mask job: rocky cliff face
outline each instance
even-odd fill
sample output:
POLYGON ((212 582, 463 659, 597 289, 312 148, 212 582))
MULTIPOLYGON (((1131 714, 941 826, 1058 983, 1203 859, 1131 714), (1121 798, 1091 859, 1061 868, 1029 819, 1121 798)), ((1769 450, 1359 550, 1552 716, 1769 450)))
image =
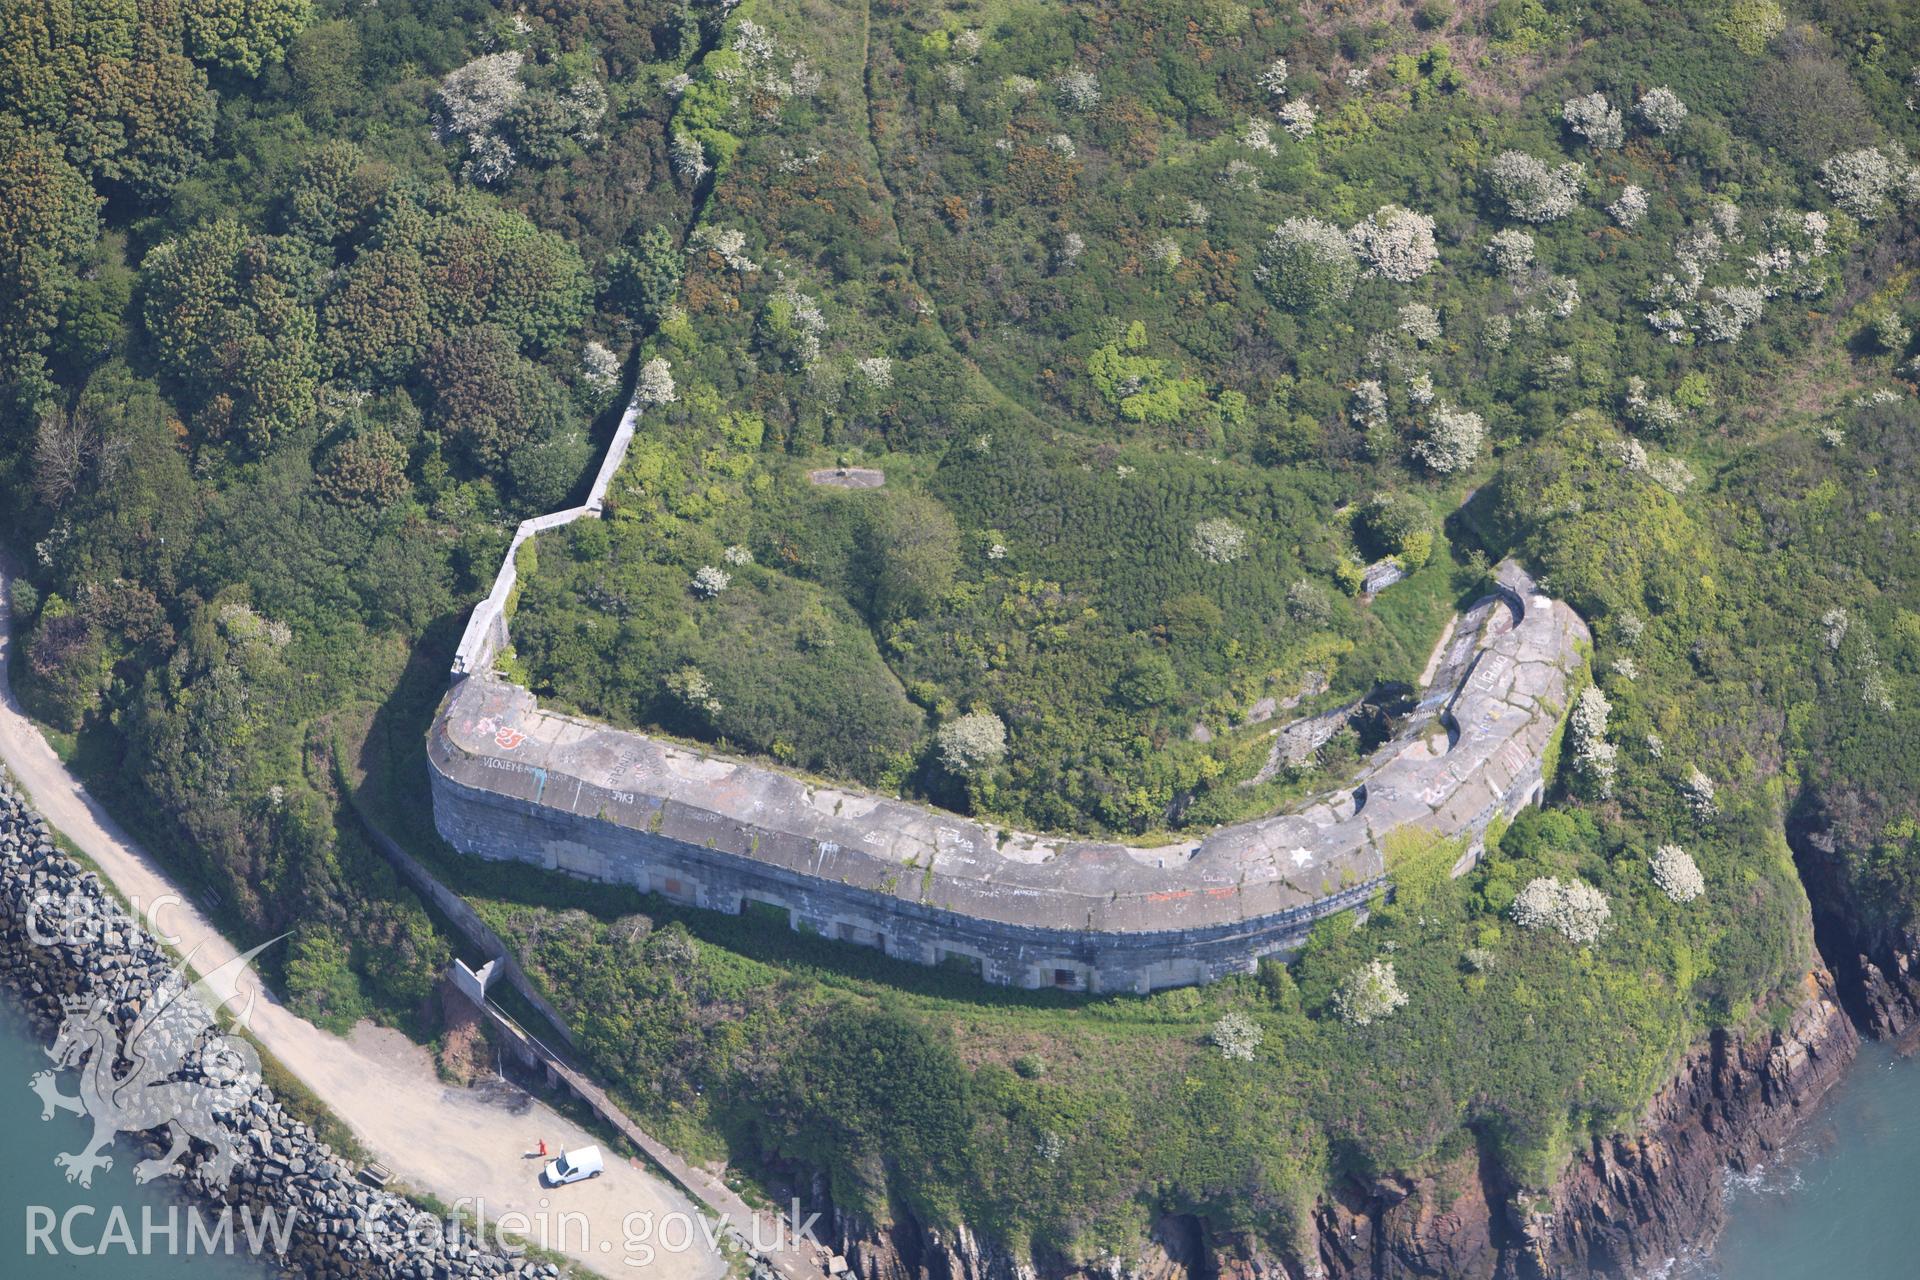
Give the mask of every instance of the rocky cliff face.
POLYGON ((1860 1043, 1825 970, 1814 972, 1784 1028, 1741 1038, 1720 1032, 1686 1058, 1668 1086, 1652 1101, 1636 1134, 1611 1137, 1580 1153, 1548 1195, 1530 1195, 1500 1186, 1493 1177, 1461 1176, 1386 1184, 1326 1205, 1320 1215, 1320 1258, 1328 1278, 1429 1276, 1462 1277, 1629 1276, 1645 1273, 1715 1237, 1724 1224, 1723 1168, 1745 1169, 1779 1147, 1851 1063, 1860 1043))
POLYGON ((1855 958, 1861 1023, 1874 1038, 1896 1038, 1911 1042, 1920 1038, 1920 984, 1920 936, 1912 931, 1903 931, 1876 949, 1877 956, 1860 952, 1855 958))
POLYGON ((1543 1243, 1550 1262, 1582 1275, 1637 1274, 1716 1237, 1724 1224, 1722 1166, 1744 1171, 1781 1147, 1853 1062, 1860 1040, 1838 999, 1831 976, 1823 970, 1808 975, 1805 996, 1782 1030, 1745 1039, 1719 1034, 1686 1060, 1677 1076, 1654 1102, 1640 1135, 1602 1142, 1571 1167, 1555 1190, 1551 1232, 1543 1243))
POLYGON ((1341 1187, 1315 1213, 1313 1245, 1304 1257, 1274 1257, 1252 1240, 1214 1238, 1192 1217, 1163 1218, 1142 1256, 1088 1267, 1036 1267, 1013 1259, 964 1230, 953 1237, 906 1222, 882 1229, 850 1220, 840 1223, 842 1251, 859 1280, 1274 1280, 1395 1280, 1404 1276, 1455 1280, 1544 1280, 1548 1277, 1643 1275, 1717 1235, 1724 1223, 1723 1170, 1748 1168, 1782 1145, 1853 1060, 1860 1041, 1826 970, 1809 973, 1802 997, 1781 1029, 1741 1037, 1721 1032, 1686 1057, 1668 1086, 1652 1101, 1636 1134, 1612 1137, 1581 1153, 1550 1192, 1530 1195, 1507 1186, 1472 1157, 1431 1177, 1341 1187))
POLYGON ((1804 821, 1790 828, 1797 861, 1814 907, 1814 924, 1819 949, 1833 967, 1839 997, 1865 1033, 1877 1039, 1920 1037, 1920 932, 1862 901, 1864 894, 1854 872, 1862 857, 1860 837, 1822 811, 1816 814, 1813 825, 1804 821))

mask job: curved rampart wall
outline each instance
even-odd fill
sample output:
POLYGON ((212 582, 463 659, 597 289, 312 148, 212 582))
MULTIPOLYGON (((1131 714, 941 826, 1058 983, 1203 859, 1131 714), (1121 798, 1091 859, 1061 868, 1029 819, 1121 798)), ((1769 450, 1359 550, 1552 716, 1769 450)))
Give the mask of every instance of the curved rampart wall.
POLYGON ((987 981, 1031 988, 1054 986, 1077 990, 1142 992, 1203 982, 1252 969, 1260 957, 1300 946, 1313 923, 1326 915, 1363 904, 1382 884, 1371 879, 1264 919, 1130 934, 1024 926, 954 913, 938 906, 755 860, 754 856, 621 825, 461 783, 436 766, 432 776, 436 821, 444 838, 466 853, 529 862, 584 878, 632 886, 679 903, 734 914, 764 909, 786 926, 883 951, 890 956, 928 965, 949 964, 977 973, 987 981))
POLYGON ((1500 568, 1501 590, 1462 618, 1436 656, 1433 678, 1402 733, 1375 753, 1351 786, 1300 808, 1156 848, 1009 831, 908 802, 817 785, 794 775, 541 709, 530 692, 482 673, 456 682, 430 732, 429 757, 437 828, 455 848, 477 856, 524 861, 714 909, 782 912, 789 924, 921 962, 964 964, 989 980, 1019 985, 1141 991, 1210 980, 1297 945, 1315 920, 1361 902, 1385 880, 1383 840, 1404 826, 1468 841, 1470 862, 1489 823, 1539 798, 1543 755, 1560 719, 1587 630, 1565 605, 1546 599, 1516 564, 1500 568))

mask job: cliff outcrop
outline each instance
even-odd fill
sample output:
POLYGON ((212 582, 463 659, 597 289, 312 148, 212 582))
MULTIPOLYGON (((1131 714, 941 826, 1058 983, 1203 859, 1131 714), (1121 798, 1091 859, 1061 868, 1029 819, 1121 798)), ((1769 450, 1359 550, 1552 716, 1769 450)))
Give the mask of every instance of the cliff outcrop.
POLYGON ((1800 999, 1779 1025, 1744 1034, 1720 1031, 1687 1054, 1633 1132, 1595 1141, 1576 1155, 1553 1188, 1543 1194, 1506 1186, 1497 1172, 1472 1155, 1433 1175, 1344 1184, 1321 1203, 1313 1217, 1313 1238, 1301 1256, 1275 1255, 1250 1238, 1212 1236, 1200 1221, 1182 1214, 1163 1217, 1138 1257, 1074 1266, 1018 1261, 969 1231, 941 1232, 905 1220, 883 1228, 843 1219, 840 1246, 858 1280, 1347 1280, 1433 1277, 1448 1280, 1543 1280, 1547 1277, 1622 1277, 1646 1275, 1713 1240, 1725 1224, 1724 1172, 1751 1168, 1781 1148, 1854 1060, 1860 1040, 1825 969, 1809 973, 1800 999))

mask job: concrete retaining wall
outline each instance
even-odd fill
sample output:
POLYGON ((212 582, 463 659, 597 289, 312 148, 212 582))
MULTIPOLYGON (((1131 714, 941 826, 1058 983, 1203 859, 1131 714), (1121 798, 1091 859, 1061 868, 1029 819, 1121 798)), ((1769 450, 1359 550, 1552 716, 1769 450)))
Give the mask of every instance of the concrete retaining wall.
POLYGON ((1363 903, 1385 883, 1375 878, 1265 918, 1185 929, 1128 933, 1025 927, 974 918, 771 866, 762 862, 472 787, 431 769, 436 822, 444 839, 464 852, 495 860, 521 861, 593 880, 625 885, 686 905, 735 914, 764 910, 772 922, 854 944, 876 947, 893 957, 930 965, 945 964, 975 972, 987 981, 1024 987, 1139 992, 1204 982, 1253 969, 1261 957, 1297 949, 1316 920, 1363 903))

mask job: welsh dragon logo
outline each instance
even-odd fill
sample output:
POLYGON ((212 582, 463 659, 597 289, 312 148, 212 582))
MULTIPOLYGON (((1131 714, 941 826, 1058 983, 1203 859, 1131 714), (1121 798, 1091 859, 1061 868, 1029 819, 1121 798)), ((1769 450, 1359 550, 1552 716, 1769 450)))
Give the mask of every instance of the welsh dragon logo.
MULTIPOLYGON (((222 965, 189 985, 186 958, 145 1000, 122 1038, 115 995, 102 993, 64 998, 65 1018, 48 1053, 56 1067, 35 1073, 31 1085, 43 1102, 43 1121, 62 1110, 93 1119, 93 1135, 80 1151, 55 1155, 68 1180, 89 1188, 96 1169, 112 1169, 113 1157, 107 1153, 118 1133, 167 1129, 171 1149, 134 1167, 139 1182, 187 1171, 180 1159, 194 1138, 214 1149, 200 1172, 209 1187, 225 1187, 243 1157, 241 1135, 216 1118, 241 1111, 261 1086, 258 1054, 244 1038, 222 1031, 213 1014, 241 994, 240 981, 254 957, 276 938, 222 965), (65 1095, 58 1088, 59 1071, 80 1068, 78 1095, 65 1095)), ((248 983, 234 1026, 246 1027, 260 989, 248 983)))

